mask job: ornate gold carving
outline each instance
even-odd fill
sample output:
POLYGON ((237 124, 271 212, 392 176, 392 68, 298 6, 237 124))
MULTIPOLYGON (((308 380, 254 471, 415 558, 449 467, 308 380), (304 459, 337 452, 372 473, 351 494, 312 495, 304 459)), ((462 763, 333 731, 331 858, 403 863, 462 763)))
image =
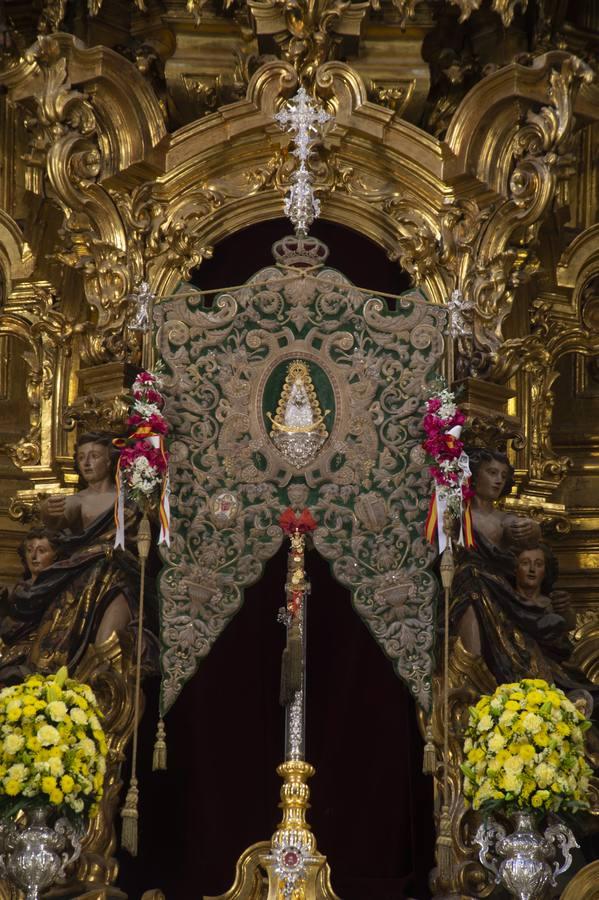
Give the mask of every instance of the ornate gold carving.
POLYGON ((248 8, 254 21, 260 45, 261 37, 268 35, 272 37, 283 58, 292 65, 302 81, 312 83, 318 69, 322 64, 335 58, 344 38, 358 38, 362 20, 368 7, 369 2, 353 3, 348 0, 248 0, 248 8))
POLYGON ((231 888, 225 893, 216 897, 205 896, 202 900, 268 900, 268 878, 261 864, 262 859, 270 849, 270 841, 263 841, 253 845, 243 852, 236 863, 235 879, 231 888))
POLYGON ((0 336, 16 338, 25 346, 22 356, 26 363, 28 371, 26 382, 30 426, 28 433, 15 443, 6 445, 9 454, 16 466, 33 475, 49 475, 54 461, 52 425, 52 409, 61 398, 54 396, 54 379, 65 357, 69 355, 71 337, 80 330, 68 323, 63 314, 55 308, 55 297, 46 287, 32 285, 7 308, 0 312, 0 336))
MULTIPOLYGON (((501 18, 503 24, 506 28, 512 23, 515 13, 516 7, 520 6, 521 11, 525 12, 529 0, 492 0, 492 8, 501 18)), ((407 23, 415 14, 417 4, 423 0, 391 0, 399 13, 401 26, 405 27, 407 23)), ((469 19, 472 13, 480 9, 483 0, 447 0, 453 5, 458 7, 460 12, 459 22, 462 23, 469 19)), ((372 4, 376 9, 379 5, 378 0, 373 0, 372 4)))
POLYGON ((562 893, 560 900, 596 900, 599 896, 599 860, 596 860, 578 871, 569 881, 562 893))
POLYGON ((309 764, 300 760, 284 762, 276 771, 284 780, 281 789, 281 799, 282 819, 271 841, 260 842, 248 848, 238 859, 234 884, 226 893, 217 897, 204 897, 204 900, 282 900, 281 877, 277 874, 274 856, 277 848, 302 846, 308 858, 305 864, 305 877, 298 884, 292 896, 306 900, 339 900, 331 887, 330 870, 325 857, 317 851, 315 838, 306 820, 306 813, 309 806, 309 790, 307 782, 316 770, 309 764))
MULTIPOLYGON (((67 0, 44 0, 44 4, 40 18, 38 27, 38 31, 42 34, 58 31, 64 19, 66 11, 67 0)), ((101 9, 103 4, 103 0, 87 0, 87 11, 89 15, 93 17, 97 15, 101 9)), ((143 12, 147 12, 147 9, 145 0, 132 0, 136 8, 143 12)), ((187 6, 199 6, 198 0, 188 0, 187 6)))
POLYGON ((104 793, 98 816, 91 821, 84 843, 82 855, 76 866, 74 878, 76 882, 89 888, 107 886, 115 881, 118 870, 117 862, 112 855, 116 847, 116 836, 113 824, 120 800, 122 759, 133 729, 134 670, 133 635, 119 641, 114 633, 104 644, 90 646, 75 672, 73 677, 90 685, 95 693, 105 717, 102 725, 107 735, 109 751, 104 793))
MULTIPOLYGON (((453 864, 449 882, 442 879, 437 868, 432 871, 432 885, 435 895, 454 893, 468 896, 487 897, 493 889, 482 866, 478 863, 476 850, 471 842, 478 820, 477 814, 467 808, 462 791, 462 776, 461 771, 463 735, 467 724, 469 707, 478 701, 481 694, 493 692, 497 684, 481 657, 476 657, 466 651, 460 640, 452 641, 449 676, 449 759, 443 760, 443 678, 439 672, 434 679, 433 686, 434 695, 433 714, 430 721, 433 742, 437 748, 438 763, 434 776, 435 798, 435 814, 438 825, 441 806, 443 802, 448 805, 451 819, 451 833, 453 848, 453 864), (449 797, 443 799, 443 765, 448 765, 448 781, 449 797)), ((424 733, 425 718, 421 716, 421 727, 424 733)))
POLYGON ((571 662, 578 667, 592 683, 599 684, 599 620, 596 610, 593 610, 587 620, 579 624, 577 619, 577 627, 573 636, 575 646, 571 662))

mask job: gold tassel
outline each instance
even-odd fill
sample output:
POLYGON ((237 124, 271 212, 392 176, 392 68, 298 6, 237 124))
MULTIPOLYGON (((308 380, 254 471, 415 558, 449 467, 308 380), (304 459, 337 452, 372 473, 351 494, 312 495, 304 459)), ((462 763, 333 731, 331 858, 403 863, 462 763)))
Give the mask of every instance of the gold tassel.
POLYGON ((436 843, 436 859, 439 879, 444 886, 448 889, 450 888, 453 870, 453 844, 451 836, 451 821, 448 808, 445 804, 441 812, 439 827, 439 836, 436 843))
POLYGON ((138 850, 138 800, 139 794, 137 784, 137 778, 132 776, 123 808, 121 809, 122 825, 121 846, 133 856, 137 856, 138 850))
POLYGON ((433 736, 431 724, 429 723, 426 728, 426 734, 425 732, 426 741, 423 753, 423 773, 427 775, 435 775, 437 764, 437 755, 436 748, 433 742, 433 736))
POLYGON ((158 723, 156 736, 153 753, 153 763, 152 765, 153 771, 166 770, 167 766, 167 751, 165 727, 163 718, 160 716, 158 723))

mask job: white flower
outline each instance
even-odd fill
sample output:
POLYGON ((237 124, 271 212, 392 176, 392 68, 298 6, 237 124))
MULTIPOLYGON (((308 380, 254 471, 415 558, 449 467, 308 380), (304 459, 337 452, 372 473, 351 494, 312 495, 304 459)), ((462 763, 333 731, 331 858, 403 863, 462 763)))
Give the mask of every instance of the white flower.
POLYGON ((482 716, 477 725, 477 730, 481 732, 490 730, 493 726, 493 720, 489 714, 484 714, 486 715, 482 716))
POLYGON ((13 734, 8 734, 4 741, 4 746, 5 752, 9 755, 14 755, 22 749, 24 745, 24 738, 21 734, 11 733, 13 734))
POLYGON ((86 756, 90 757, 94 757, 96 753, 96 748, 94 743, 91 739, 87 738, 82 738, 78 745, 86 756))
POLYGON ((8 770, 6 778, 11 778, 19 781, 23 781, 27 776, 27 769, 25 765, 20 763, 12 765, 8 770))
POLYGON ((537 733, 541 728, 543 723, 541 717, 534 713, 527 713, 523 720, 523 727, 532 734, 537 733))
POLYGON ((71 807, 74 811, 78 813, 83 811, 84 806, 84 802, 73 793, 66 796, 66 801, 71 807))
POLYGON ((72 721, 79 725, 83 725, 87 724, 88 720, 88 716, 83 710, 78 707, 73 707, 69 712, 70 717, 72 721))
POLYGON ((512 774, 517 774, 521 772, 524 764, 522 758, 518 755, 511 755, 504 763, 504 768, 507 773, 512 774))
POLYGON ((506 790, 515 793, 520 793, 522 786, 522 780, 517 774, 507 773, 504 778, 503 785, 506 790))
POLYGON ((497 732, 489 739, 488 744, 490 750, 496 753, 504 747, 506 742, 502 734, 497 732))
POLYGON ((67 708, 64 702, 56 700, 47 704, 46 708, 49 716, 53 721, 58 722, 64 720, 67 712, 67 708))
POLYGON ((57 744, 60 740, 60 735, 57 729, 53 726, 46 724, 40 727, 37 733, 37 738, 42 746, 49 746, 57 744))
POLYGON ((60 759, 56 757, 51 757, 47 763, 50 774, 56 777, 61 776, 64 772, 64 768, 62 763, 60 759))

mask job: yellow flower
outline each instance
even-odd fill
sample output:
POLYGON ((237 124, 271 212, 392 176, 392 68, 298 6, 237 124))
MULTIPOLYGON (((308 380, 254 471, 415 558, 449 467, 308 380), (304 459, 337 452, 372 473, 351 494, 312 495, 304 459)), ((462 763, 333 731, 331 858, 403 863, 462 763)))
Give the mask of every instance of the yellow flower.
POLYGON ((56 789, 57 785, 56 778, 52 776, 44 776, 41 780, 41 788, 44 793, 50 794, 56 789))
POLYGON ((527 708, 539 706, 543 703, 545 699, 543 694, 538 690, 532 690, 526 698, 527 708))
POLYGON ((481 761, 485 758, 485 753, 483 749, 479 747, 480 748, 475 748, 471 750, 468 754, 468 758, 469 762, 474 763, 481 761))
POLYGON ((559 708, 561 704, 561 699, 559 695, 556 691, 550 690, 546 692, 545 697, 546 701, 551 703, 553 707, 559 708))
POLYGON ((521 794, 524 799, 528 799, 533 791, 534 791, 536 786, 535 782, 531 779, 525 778, 524 781, 522 790, 521 794))
POLYGON ((36 714, 37 710, 35 705, 26 705, 23 709, 23 716, 33 718, 36 714))
POLYGON ((14 796, 20 793, 22 788, 22 784, 18 781, 14 779, 8 779, 5 783, 4 788, 5 792, 10 796, 14 796))
POLYGON ((521 779, 517 774, 506 773, 503 777, 501 781, 501 788, 512 793, 521 791, 522 783, 521 779))
POLYGON ((549 744, 549 739, 547 733, 543 731, 541 731, 533 735, 534 742, 540 747, 547 747, 549 744))
POLYGON ((61 804, 63 802, 64 796, 63 792, 57 788, 49 795, 49 799, 52 804, 57 805, 61 804))
POLYGON ((559 734, 563 736, 569 736, 571 732, 570 727, 566 723, 562 722, 557 722, 555 727, 559 734))
POLYGON ((73 791, 75 783, 73 778, 69 775, 64 775, 61 779, 61 787, 65 794, 69 794, 73 791))
POLYGON ((520 709, 520 705, 517 701, 513 700, 508 700, 505 705, 507 709, 515 711, 520 709))
POLYGON ((101 790, 99 789, 103 787, 104 777, 102 773, 98 772, 94 777, 94 787, 96 791, 101 790))
POLYGON ((547 790, 537 790, 532 797, 532 806, 536 808, 541 807, 546 800, 550 797, 550 792, 547 790))
POLYGON ((518 752, 521 758, 525 761, 529 761, 534 757, 536 752, 534 747, 531 744, 527 743, 525 744, 521 744, 518 748, 518 752))
POLYGON ((9 709, 7 709, 7 720, 10 722, 15 722, 21 717, 22 709, 18 706, 13 706, 9 709))

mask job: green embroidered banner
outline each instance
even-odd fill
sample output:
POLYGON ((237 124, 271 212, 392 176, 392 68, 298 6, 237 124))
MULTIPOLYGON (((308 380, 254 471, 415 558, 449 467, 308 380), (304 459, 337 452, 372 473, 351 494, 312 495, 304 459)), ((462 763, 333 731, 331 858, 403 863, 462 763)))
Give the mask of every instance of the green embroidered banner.
POLYGON ((432 553, 423 536, 431 484, 420 443, 424 385, 439 369, 443 348, 444 311, 424 302, 422 295, 409 292, 390 311, 386 301, 354 288, 341 273, 324 265, 329 250, 316 239, 285 238, 273 247, 276 264, 257 273, 241 290, 219 294, 211 305, 183 285, 178 296, 156 308, 157 345, 168 370, 164 390, 174 434, 171 450, 172 546, 163 552, 164 568, 160 578, 163 687, 162 706, 165 713, 243 601, 243 589, 260 578, 264 565, 283 542, 277 518, 286 507, 309 507, 319 526, 314 534, 315 547, 331 563, 334 576, 351 591, 353 605, 420 705, 430 708, 436 582, 429 569, 432 553))

